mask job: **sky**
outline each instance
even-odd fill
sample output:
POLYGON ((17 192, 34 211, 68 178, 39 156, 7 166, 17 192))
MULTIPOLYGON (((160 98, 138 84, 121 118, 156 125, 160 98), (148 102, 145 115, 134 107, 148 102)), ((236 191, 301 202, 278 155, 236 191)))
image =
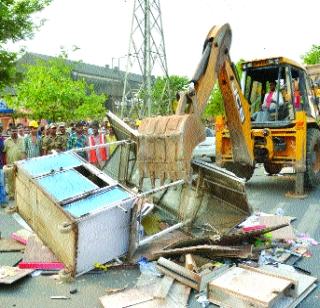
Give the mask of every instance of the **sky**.
MULTIPOLYGON (((319 21, 320 1, 316 0, 295 1, 291 0, 179 0, 160 0, 163 28, 169 75, 192 76, 201 57, 202 45, 209 30, 213 25, 222 24, 228 22, 231 26, 233 38, 230 52, 232 61, 236 62, 240 59, 249 60, 273 56, 285 56, 301 63, 300 56, 311 49, 312 44, 320 45, 319 21)), ((23 46, 30 52, 55 56, 59 54, 61 46, 70 51, 69 58, 75 60, 81 60, 86 63, 111 66, 120 64, 120 69, 125 70, 126 64, 125 56, 128 51, 134 0, 53 0, 50 6, 34 16, 34 20, 46 19, 45 24, 35 34, 33 39, 8 45, 8 49, 15 50, 23 46), (80 47, 77 51, 71 52, 73 46, 80 47)))

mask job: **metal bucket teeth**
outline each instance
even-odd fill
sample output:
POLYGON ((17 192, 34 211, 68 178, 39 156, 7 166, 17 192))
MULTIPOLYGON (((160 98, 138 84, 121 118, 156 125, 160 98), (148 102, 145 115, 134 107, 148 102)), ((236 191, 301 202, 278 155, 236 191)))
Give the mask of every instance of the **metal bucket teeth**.
POLYGON ((204 128, 199 118, 192 113, 187 115, 178 115, 150 118, 144 120, 139 128, 137 162, 141 178, 146 177, 150 177, 153 181, 158 178, 162 182, 166 179, 176 180, 179 179, 187 179, 190 173, 192 154, 194 148, 197 144, 205 139, 204 128))

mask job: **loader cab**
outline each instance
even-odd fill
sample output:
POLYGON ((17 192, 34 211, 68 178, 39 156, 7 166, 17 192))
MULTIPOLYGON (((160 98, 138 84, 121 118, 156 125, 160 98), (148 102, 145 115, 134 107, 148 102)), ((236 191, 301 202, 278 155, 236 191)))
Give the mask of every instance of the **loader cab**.
POLYGON ((297 63, 288 59, 280 57, 281 58, 272 58, 243 63, 242 68, 243 70, 241 82, 241 87, 245 97, 249 103, 252 123, 252 127, 282 127, 292 125, 296 117, 296 111, 304 111, 310 117, 316 119, 319 115, 318 105, 313 94, 310 80, 304 68, 297 63), (274 83, 275 86, 274 92, 270 91, 274 83))

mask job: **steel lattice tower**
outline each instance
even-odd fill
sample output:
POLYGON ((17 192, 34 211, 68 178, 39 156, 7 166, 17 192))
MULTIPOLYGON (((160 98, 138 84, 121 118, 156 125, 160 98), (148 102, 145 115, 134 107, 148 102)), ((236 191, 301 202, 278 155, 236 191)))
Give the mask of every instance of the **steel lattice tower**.
MULTIPOLYGON (((165 87, 169 88, 167 62, 165 48, 161 14, 160 5, 160 0, 135 0, 132 18, 126 69, 121 108, 121 117, 125 116, 125 110, 127 105, 128 97, 133 97, 136 92, 144 91, 144 97, 142 115, 146 114, 150 117, 151 111, 151 91, 153 75, 160 75, 165 76, 167 81, 165 87), (143 75, 143 82, 140 89, 131 89, 128 80, 128 74, 134 72, 143 75)), ((136 103, 133 102, 133 108, 136 103)))

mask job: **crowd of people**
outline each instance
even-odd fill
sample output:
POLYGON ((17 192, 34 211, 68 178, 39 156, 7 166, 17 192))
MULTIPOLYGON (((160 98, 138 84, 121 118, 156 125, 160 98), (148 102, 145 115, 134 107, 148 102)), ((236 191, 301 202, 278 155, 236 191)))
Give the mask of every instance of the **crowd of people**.
MULTIPOLYGON (((44 126, 35 121, 30 121, 27 126, 20 124, 10 124, 6 132, 3 129, 2 123, 0 121, 0 168, 1 172, 0 191, 0 203, 5 204, 8 198, 10 200, 14 199, 14 177, 13 166, 14 162, 23 159, 28 159, 57 152, 61 152, 69 150, 83 148, 89 146, 94 146, 113 142, 117 140, 112 129, 108 122, 104 122, 100 123, 97 121, 88 122, 82 121, 68 125, 62 122, 58 123, 52 123, 44 126), (4 182, 6 182, 7 189, 5 190, 4 182)), ((116 146, 111 144, 104 147, 93 148, 83 151, 78 152, 79 155, 102 170, 116 146)))

